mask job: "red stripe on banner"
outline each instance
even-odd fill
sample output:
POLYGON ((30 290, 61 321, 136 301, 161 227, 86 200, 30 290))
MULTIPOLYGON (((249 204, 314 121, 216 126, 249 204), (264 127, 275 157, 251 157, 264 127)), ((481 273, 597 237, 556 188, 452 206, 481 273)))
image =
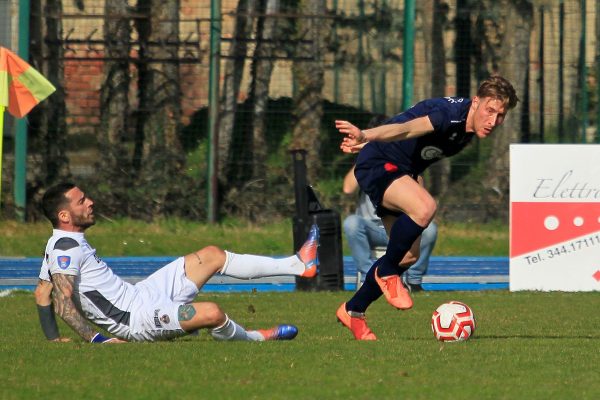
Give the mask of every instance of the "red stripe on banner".
POLYGON ((514 257, 529 253, 582 236, 600 231, 600 203, 584 202, 512 202, 511 207, 511 224, 510 257, 514 257))

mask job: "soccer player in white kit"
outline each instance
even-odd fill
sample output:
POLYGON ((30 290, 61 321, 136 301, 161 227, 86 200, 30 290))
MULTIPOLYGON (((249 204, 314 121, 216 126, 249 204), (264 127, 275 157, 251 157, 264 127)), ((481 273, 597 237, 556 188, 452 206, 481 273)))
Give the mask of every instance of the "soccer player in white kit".
POLYGON ((53 285, 52 298, 57 314, 86 341, 97 343, 112 342, 165 340, 189 334, 205 327, 216 340, 242 340, 255 341, 292 339, 299 333, 295 325, 280 325, 264 330, 246 330, 231 319, 213 302, 192 302, 202 286, 216 273, 243 279, 280 275, 315 276, 317 272, 318 227, 313 224, 307 240, 296 255, 280 259, 224 251, 215 246, 209 246, 175 260, 134 285, 123 281, 96 254, 96 250, 85 240, 84 231, 95 223, 94 203, 82 190, 72 183, 62 183, 47 190, 42 201, 44 213, 53 225, 53 235, 48 241, 36 291, 36 300, 42 328, 48 339, 60 341, 49 301, 40 301, 48 286, 53 285), (104 328, 117 338, 110 338, 103 336, 92 324, 104 328))

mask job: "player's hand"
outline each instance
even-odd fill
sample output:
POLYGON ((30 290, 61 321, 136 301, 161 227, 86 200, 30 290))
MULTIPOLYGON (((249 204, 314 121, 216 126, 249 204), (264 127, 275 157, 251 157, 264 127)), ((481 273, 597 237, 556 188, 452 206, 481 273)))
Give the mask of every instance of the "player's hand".
POLYGON ((129 343, 125 340, 124 340, 117 338, 112 338, 104 342, 104 344, 112 344, 129 343))
POLYGON ((364 133, 357 127, 351 123, 347 121, 343 120, 335 120, 336 129, 341 133, 345 135, 339 148, 345 153, 355 153, 359 151, 366 143, 366 139, 364 133))
POLYGON ((104 344, 109 343, 127 343, 127 341, 114 337, 110 338, 105 336, 98 332, 91 338, 90 343, 100 343, 104 344))
POLYGON ((67 343, 72 341, 72 339, 67 337, 60 337, 50 340, 52 342, 67 343))

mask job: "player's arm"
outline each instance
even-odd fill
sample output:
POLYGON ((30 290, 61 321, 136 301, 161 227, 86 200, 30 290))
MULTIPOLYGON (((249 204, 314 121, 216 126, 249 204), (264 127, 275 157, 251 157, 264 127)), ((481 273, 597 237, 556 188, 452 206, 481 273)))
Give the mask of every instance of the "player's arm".
POLYGON ((387 142, 404 140, 418 137, 433 132, 434 128, 428 116, 424 116, 402 123, 396 123, 381 125, 372 129, 361 130, 354 125, 347 121, 339 120, 335 121, 336 127, 340 133, 346 135, 340 147, 345 153, 354 153, 360 150, 368 141, 380 141, 387 142))
POLYGON ((381 125, 377 127, 365 130, 363 132, 366 141, 381 141, 386 142, 404 140, 419 137, 434 131, 434 128, 428 116, 416 118, 403 123, 396 123, 381 125))
POLYGON ((354 171, 355 167, 353 166, 345 176, 343 182, 343 192, 348 195, 355 193, 356 191, 359 187, 356 177, 355 178, 354 171))
POLYGON ((86 341, 95 343, 102 342, 124 342, 118 339, 105 337, 98 332, 91 325, 79 311, 74 302, 73 297, 75 280, 75 276, 64 274, 56 273, 52 275, 55 288, 53 292, 53 297, 57 314, 78 334, 86 341))
POLYGON ((52 306, 52 292, 53 286, 52 282, 40 279, 34 293, 41 328, 48 341, 59 342, 70 342, 72 339, 65 337, 60 337, 58 327, 56 322, 54 310, 52 306))

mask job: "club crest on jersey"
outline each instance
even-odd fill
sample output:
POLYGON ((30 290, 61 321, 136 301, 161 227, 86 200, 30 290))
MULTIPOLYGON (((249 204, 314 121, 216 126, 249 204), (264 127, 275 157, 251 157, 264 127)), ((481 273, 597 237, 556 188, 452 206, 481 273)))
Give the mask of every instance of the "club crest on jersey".
POLYGON ((57 258, 58 266, 62 269, 66 269, 68 268, 70 264, 71 258, 70 256, 58 256, 57 258))
POLYGON ((439 148, 432 146, 427 146, 422 149, 421 154, 422 159, 427 160, 431 160, 440 158, 443 156, 443 152, 439 148))

